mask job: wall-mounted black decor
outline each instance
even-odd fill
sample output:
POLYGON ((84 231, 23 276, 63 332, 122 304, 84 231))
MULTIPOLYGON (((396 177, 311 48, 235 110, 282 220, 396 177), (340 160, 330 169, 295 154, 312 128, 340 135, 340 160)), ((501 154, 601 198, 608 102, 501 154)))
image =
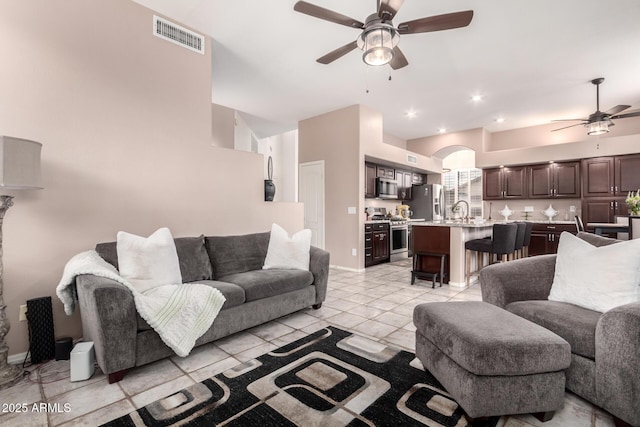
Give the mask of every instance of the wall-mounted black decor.
POLYGON ((269 156, 268 161, 268 179, 264 180, 264 189, 265 201, 273 201, 274 199, 276 189, 275 185, 272 180, 273 172, 273 161, 271 156, 269 156))

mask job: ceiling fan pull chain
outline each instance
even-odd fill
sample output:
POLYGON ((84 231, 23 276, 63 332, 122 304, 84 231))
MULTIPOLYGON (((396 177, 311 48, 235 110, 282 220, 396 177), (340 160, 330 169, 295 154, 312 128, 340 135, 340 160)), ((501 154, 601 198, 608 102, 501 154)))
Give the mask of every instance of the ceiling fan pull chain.
POLYGON ((369 68, 370 68, 367 64, 366 68, 365 83, 365 91, 367 95, 369 92, 369 68))

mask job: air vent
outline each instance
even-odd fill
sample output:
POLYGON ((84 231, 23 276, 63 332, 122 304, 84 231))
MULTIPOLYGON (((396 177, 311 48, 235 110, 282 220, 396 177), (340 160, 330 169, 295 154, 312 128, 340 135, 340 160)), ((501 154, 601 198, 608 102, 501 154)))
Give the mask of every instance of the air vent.
POLYGON ((417 164, 417 157, 413 155, 409 155, 408 153, 407 157, 407 161, 408 163, 417 164))
POLYGON ((178 25, 157 16, 153 16, 153 32, 156 36, 182 46, 193 51, 194 51, 204 55, 205 43, 204 37, 178 25))

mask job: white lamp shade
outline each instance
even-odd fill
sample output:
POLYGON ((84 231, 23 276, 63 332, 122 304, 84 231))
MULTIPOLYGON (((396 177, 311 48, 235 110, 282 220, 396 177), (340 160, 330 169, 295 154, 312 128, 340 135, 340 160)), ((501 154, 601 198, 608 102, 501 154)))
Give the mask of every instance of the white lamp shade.
POLYGON ((12 190, 33 189, 42 189, 41 178, 40 161, 42 144, 34 141, 6 136, 0 136, 0 188, 12 190))

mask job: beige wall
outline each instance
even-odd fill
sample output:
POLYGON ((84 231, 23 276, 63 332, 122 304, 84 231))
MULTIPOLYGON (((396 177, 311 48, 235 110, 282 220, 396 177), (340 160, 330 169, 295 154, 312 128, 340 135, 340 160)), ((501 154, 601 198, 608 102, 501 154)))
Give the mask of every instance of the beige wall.
POLYGON ((233 109, 216 104, 212 104, 212 142, 214 146, 233 149, 234 147, 235 133, 235 110, 233 109))
POLYGON ((405 140, 390 134, 384 132, 383 137, 383 142, 386 144, 392 145, 405 150, 407 149, 407 141, 405 140))
POLYGON ((3 54, 0 84, 0 133, 43 142, 42 165, 44 191, 12 192, 16 201, 4 220, 4 297, 12 327, 7 337, 11 355, 28 350, 27 322, 18 322, 18 305, 33 297, 53 296, 55 335, 81 336, 80 316, 65 316, 54 292, 66 261, 77 252, 93 248, 97 242, 113 240, 120 229, 146 236, 161 226, 168 226, 176 236, 207 234, 237 234, 266 230, 276 221, 292 233, 303 227, 302 204, 263 203, 263 159, 260 155, 212 147, 211 60, 208 44, 204 56, 152 36, 152 12, 128 0, 99 2, 80 0, 51 1, 43 0, 18 1, 0 0, 0 50, 3 54))
POLYGON ((550 132, 560 126, 556 123, 492 133, 482 129, 476 129, 415 139, 407 142, 408 149, 424 155, 443 158, 461 148, 470 148, 476 152, 476 167, 482 168, 503 165, 512 165, 542 162, 552 160, 557 161, 611 155, 627 154, 640 152, 640 118, 616 119, 616 124, 607 135, 599 136, 588 136, 584 127, 580 126, 557 132, 550 132))
POLYGON ((600 139, 616 138, 621 136, 636 135, 640 134, 640 117, 635 118, 631 118, 615 120, 615 126, 610 127, 610 133, 600 136, 587 136, 586 129, 582 126, 577 126, 559 131, 551 131, 574 123, 552 123, 543 125, 492 133, 486 147, 486 151, 492 151, 507 150, 516 147, 520 148, 535 147, 561 144, 590 142, 600 139))
POLYGON ((477 152, 483 151, 483 145, 484 137, 482 129, 473 129, 468 131, 455 132, 414 139, 407 141, 407 148, 412 151, 429 157, 433 156, 442 159, 459 149, 465 147, 473 150, 477 152))
POLYGON ((360 107, 356 105, 300 121, 298 129, 299 153, 299 162, 303 163, 324 160, 325 168, 325 247, 331 254, 331 264, 353 269, 360 269, 360 255, 352 256, 351 249, 356 248, 359 255, 361 245, 359 220, 364 216, 364 180, 361 171, 364 167, 364 159, 360 152, 360 107), (348 214, 347 207, 357 207, 357 214, 353 215, 348 214))
POLYGON ((440 173, 442 166, 441 160, 426 155, 422 152, 417 152, 407 145, 406 148, 383 142, 383 138, 388 138, 388 135, 383 136, 383 119, 381 113, 364 106, 360 106, 363 112, 362 119, 362 125, 370 130, 367 135, 362 137, 360 141, 362 153, 369 158, 381 160, 404 166, 408 169, 416 170, 425 173, 440 173), (414 155, 417 159, 417 163, 408 163, 407 158, 408 153, 414 155))

